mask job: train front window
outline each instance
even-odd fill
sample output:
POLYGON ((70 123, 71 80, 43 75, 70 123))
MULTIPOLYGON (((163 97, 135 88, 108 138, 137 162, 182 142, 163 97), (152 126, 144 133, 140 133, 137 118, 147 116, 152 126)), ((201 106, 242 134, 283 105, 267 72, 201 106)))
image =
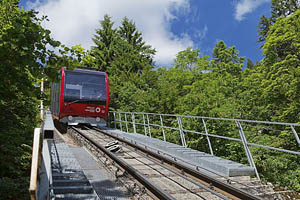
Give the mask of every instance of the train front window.
POLYGON ((105 77, 104 75, 100 75, 84 73, 73 72, 67 71, 66 73, 65 80, 65 84, 64 99, 66 102, 91 103, 104 103, 106 100, 106 84, 105 77))

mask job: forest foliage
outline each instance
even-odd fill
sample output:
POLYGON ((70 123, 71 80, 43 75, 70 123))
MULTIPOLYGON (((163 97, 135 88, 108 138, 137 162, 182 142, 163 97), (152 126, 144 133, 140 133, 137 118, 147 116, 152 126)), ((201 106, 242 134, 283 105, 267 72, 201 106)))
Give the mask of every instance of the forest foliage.
MULTIPOLYGON (((85 51, 80 45, 68 47, 50 37, 50 30, 42 28, 41 23, 46 17, 39 18, 36 11, 28 11, 18 8, 18 1, 0 1, 0 72, 1 76, 0 85, 0 118, 0 199, 16 199, 26 198, 28 185, 30 165, 33 128, 40 124, 38 104, 39 100, 47 98, 47 93, 41 95, 39 85, 42 78, 55 81, 59 67, 64 66, 71 68, 78 66, 85 66, 108 72, 110 91, 110 110, 149 112, 172 114, 183 114, 212 117, 251 119, 267 121, 278 121, 296 123, 300 122, 300 46, 300 11, 297 2, 291 1, 272 0, 271 18, 263 16, 258 26, 259 37, 258 41, 262 43, 263 59, 255 64, 250 60, 240 56, 236 47, 226 45, 224 41, 217 42, 213 49, 212 55, 203 55, 200 49, 188 48, 178 53, 172 66, 157 66, 154 61, 155 49, 144 41, 134 22, 125 17, 119 27, 115 26, 110 16, 105 15, 92 39, 95 45, 85 51), (49 46, 55 47, 58 51, 50 50, 49 46), (15 187, 21 188, 16 194, 15 187)), ((300 191, 300 161, 299 157, 256 148, 251 148, 261 179, 300 191)), ((250 136, 249 143, 259 141, 265 145, 299 151, 294 138, 285 131, 273 131, 265 130, 250 136)), ((217 141, 214 151, 218 156, 246 163, 245 155, 237 143, 223 143, 217 141)), ((200 150, 206 143, 206 139, 198 136, 190 136, 188 146, 200 150)), ((210 127, 212 131, 219 131, 210 127)))
POLYGON ((28 190, 32 148, 33 129, 39 126, 40 121, 39 112, 39 104, 40 100, 46 97, 40 93, 39 85, 42 78, 47 78, 46 74, 53 69, 57 70, 57 66, 71 63, 74 59, 64 55, 74 52, 68 49, 62 51, 62 55, 58 56, 49 47, 57 48, 61 45, 60 42, 53 40, 50 36, 50 30, 45 29, 41 26, 41 22, 47 17, 37 17, 37 12, 33 10, 29 11, 18 8, 18 0, 5 1, 0 0, 0 5, 0 107, 0 195, 0 199, 29 199, 28 190), (46 64, 50 66, 45 68, 46 64))

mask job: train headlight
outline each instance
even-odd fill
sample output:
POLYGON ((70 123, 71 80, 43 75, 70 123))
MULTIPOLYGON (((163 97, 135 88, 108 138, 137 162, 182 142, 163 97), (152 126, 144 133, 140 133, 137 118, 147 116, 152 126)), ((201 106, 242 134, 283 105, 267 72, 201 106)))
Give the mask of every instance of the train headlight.
POLYGON ((96 117, 96 122, 100 122, 100 118, 98 117, 96 117))
POLYGON ((68 120, 71 121, 73 120, 73 117, 72 116, 68 116, 68 120))

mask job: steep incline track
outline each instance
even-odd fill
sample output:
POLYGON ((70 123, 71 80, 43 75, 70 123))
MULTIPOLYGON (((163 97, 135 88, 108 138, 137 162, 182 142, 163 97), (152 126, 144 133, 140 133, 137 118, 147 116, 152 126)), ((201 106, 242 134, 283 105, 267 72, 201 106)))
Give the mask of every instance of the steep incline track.
POLYGON ((154 152, 138 146, 134 146, 130 143, 120 138, 114 138, 106 134, 100 130, 92 129, 86 127, 82 129, 76 128, 72 128, 69 132, 77 142, 86 145, 98 158, 100 157, 104 158, 104 162, 108 165, 108 160, 110 160, 112 170, 115 170, 115 175, 118 177, 128 173, 138 181, 141 186, 137 190, 141 191, 145 189, 155 197, 159 199, 261 199, 239 189, 207 175, 183 165, 182 165, 154 152))

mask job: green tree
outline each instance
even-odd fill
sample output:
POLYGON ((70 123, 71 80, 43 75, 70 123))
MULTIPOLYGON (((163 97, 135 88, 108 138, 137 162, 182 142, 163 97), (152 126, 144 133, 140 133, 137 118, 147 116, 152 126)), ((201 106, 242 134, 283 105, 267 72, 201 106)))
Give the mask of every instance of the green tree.
POLYGON ((300 118, 299 113, 299 107, 300 97, 298 93, 300 82, 299 83, 300 68, 299 70, 300 62, 300 11, 296 11, 292 16, 286 18, 282 17, 277 19, 276 23, 271 26, 266 42, 263 47, 263 54, 265 57, 263 61, 263 67, 264 79, 262 83, 262 87, 265 88, 263 95, 269 110, 269 115, 273 116, 273 120, 280 120, 292 122, 299 122, 300 118))
POLYGON ((270 26, 275 23, 277 18, 280 17, 287 17, 291 15, 300 8, 300 4, 298 0, 272 0, 271 11, 271 15, 269 18, 263 15, 260 20, 258 27, 259 29, 258 31, 259 35, 258 42, 263 42, 266 40, 269 30, 270 26))
POLYGON ((96 68, 100 71, 107 71, 107 70, 111 64, 111 63, 114 59, 116 54, 115 52, 116 50, 115 43, 117 36, 116 28, 115 30, 113 27, 114 23, 111 21, 111 17, 107 15, 105 15, 103 20, 101 22, 100 20, 101 28, 96 30, 96 33, 92 39, 95 44, 96 45, 91 48, 88 58, 86 58, 86 61, 92 61, 90 62, 85 62, 85 65, 96 68))
POLYGON ((288 17, 290 16, 300 8, 300 4, 299 0, 272 0, 271 11, 271 18, 274 23, 278 17, 288 17))
POLYGON ((141 57, 146 59, 148 64, 151 65, 153 64, 153 55, 154 55, 156 51, 150 45, 146 45, 145 41, 143 41, 142 34, 142 33, 138 31, 136 26, 134 22, 129 20, 127 17, 125 17, 122 22, 122 24, 119 28, 118 32, 123 40, 124 40, 129 44, 133 46, 135 50, 141 57))
POLYGON ((94 63, 91 65, 99 70, 108 72, 110 81, 110 106, 116 109, 121 107, 127 110, 131 110, 136 107, 136 103, 129 104, 126 96, 130 99, 135 96, 135 92, 147 90, 146 84, 142 81, 143 74, 154 68, 153 62, 153 58, 155 51, 151 46, 146 44, 142 37, 142 34, 138 31, 134 22, 125 17, 122 21, 121 26, 113 30, 113 23, 109 16, 105 15, 103 21, 101 21, 101 28, 97 30, 96 34, 93 40, 95 42, 96 46, 92 48, 89 54, 84 57, 83 63, 94 63), (144 86, 140 85, 144 83, 144 86))
POLYGON ((252 59, 247 58, 247 62, 246 65, 248 69, 252 69, 255 68, 255 64, 250 60, 252 59))
POLYGON ((179 52, 176 57, 174 66, 177 68, 182 68, 187 70, 191 70, 196 67, 200 52, 200 50, 198 49, 194 49, 193 51, 191 47, 186 48, 188 49, 179 52))
MULTIPOLYGON (((299 123, 299 105, 300 99, 298 94, 300 82, 299 83, 300 69, 299 70, 300 62, 300 39, 299 31, 300 29, 300 12, 299 10, 288 16, 277 17, 275 22, 269 28, 265 43, 262 47, 265 58, 253 69, 247 70, 248 71, 243 83, 244 91, 241 96, 242 102, 248 102, 243 105, 246 117, 269 121, 278 121, 299 123)), ((253 149, 257 163, 257 167, 263 179, 269 181, 292 188, 299 191, 299 157, 291 155, 283 154, 260 149, 253 149)), ((296 141, 291 130, 282 131, 270 130, 265 130, 248 141, 257 141, 263 142, 261 144, 280 148, 284 148, 292 150, 299 151, 299 147, 297 147, 296 141)))
POLYGON ((51 38, 49 30, 42 28, 41 23, 46 17, 39 18, 34 10, 28 11, 18 8, 18 0, 12 0, 10 1, 0 1, 0 73, 1 77, 0 82, 0 131, 0 191, 1 195, 0 199, 28 199, 28 185, 29 179, 33 128, 37 126, 39 121, 38 112, 38 101, 40 97, 40 90, 38 86, 42 77, 44 77, 44 66, 48 63, 56 63, 57 57, 54 52, 48 49, 47 46, 57 47, 61 44, 51 38))
POLYGON ((211 63, 213 71, 219 73, 219 74, 223 74, 228 73, 232 75, 238 76, 241 74, 244 60, 246 58, 242 57, 239 57, 239 52, 234 46, 227 48, 225 43, 221 39, 215 46, 213 50, 213 59, 211 63))
POLYGON ((272 20, 264 15, 262 15, 262 17, 260 19, 259 23, 257 27, 258 27, 258 31, 259 37, 257 41, 260 42, 264 42, 268 34, 269 28, 270 27, 272 22, 270 21, 272 20))
POLYGON ((153 68, 153 58, 155 51, 150 45, 146 45, 145 41, 143 41, 142 34, 138 31, 134 22, 125 17, 122 21, 122 23, 118 30, 118 35, 119 35, 116 46, 117 46, 116 57, 112 65, 114 71, 118 71, 118 75, 120 72, 127 73, 141 73, 141 71, 147 68, 153 68))

